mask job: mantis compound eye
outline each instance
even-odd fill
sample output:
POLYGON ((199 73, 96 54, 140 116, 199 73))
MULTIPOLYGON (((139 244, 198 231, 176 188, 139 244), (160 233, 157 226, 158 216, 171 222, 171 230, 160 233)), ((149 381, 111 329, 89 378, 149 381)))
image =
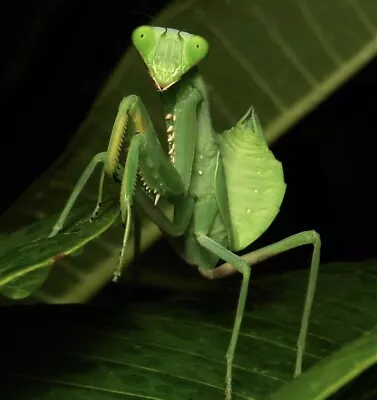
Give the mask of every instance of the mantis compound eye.
POLYGON ((133 43, 140 53, 144 55, 144 57, 148 57, 152 51, 156 44, 156 37, 155 32, 152 27, 146 26, 140 26, 133 31, 132 36, 132 41, 133 43))
POLYGON ((191 66, 195 65, 204 58, 205 58, 208 52, 209 48, 208 42, 203 38, 199 36, 192 36, 187 43, 185 56, 187 64, 191 66))

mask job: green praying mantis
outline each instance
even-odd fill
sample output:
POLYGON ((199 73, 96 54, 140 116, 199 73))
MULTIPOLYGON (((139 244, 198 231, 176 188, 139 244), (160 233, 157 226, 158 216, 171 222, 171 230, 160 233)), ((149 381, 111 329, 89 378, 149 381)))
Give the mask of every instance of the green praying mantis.
POLYGON ((299 376, 301 370, 311 308, 315 291, 320 257, 320 237, 316 231, 301 232, 243 256, 234 254, 256 240, 269 226, 279 212, 286 188, 281 164, 270 151, 254 109, 250 108, 234 127, 219 134, 214 131, 211 121, 209 98, 204 80, 198 70, 198 63, 208 54, 209 43, 202 37, 173 29, 159 27, 141 26, 133 31, 132 41, 143 60, 160 94, 165 113, 166 139, 165 149, 159 140, 147 110, 141 99, 135 95, 127 96, 121 101, 106 152, 95 155, 76 185, 50 235, 55 236, 63 227, 64 223, 78 196, 98 164, 103 164, 99 185, 98 201, 91 218, 96 218, 101 205, 105 174, 120 184, 120 209, 125 231, 118 265, 114 273, 114 281, 120 276, 125 251, 130 233, 133 207, 137 206, 152 220, 169 239, 172 245, 187 263, 194 265, 205 278, 212 279, 222 278, 238 272, 243 274, 235 320, 226 357, 225 399, 230 400, 232 396, 232 366, 246 302, 251 270, 250 266, 275 255, 303 245, 312 244, 313 248, 308 286, 298 340, 294 376, 299 376), (162 196, 174 207, 174 216, 169 218, 158 202, 162 196), (120 161, 122 153, 127 151, 124 166, 120 161), (226 263, 217 266, 220 259, 226 263))

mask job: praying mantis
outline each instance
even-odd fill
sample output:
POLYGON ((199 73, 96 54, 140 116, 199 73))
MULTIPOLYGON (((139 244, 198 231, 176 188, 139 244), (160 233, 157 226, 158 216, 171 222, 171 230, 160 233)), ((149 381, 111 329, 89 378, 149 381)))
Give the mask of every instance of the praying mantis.
POLYGON ((49 236, 54 236, 60 232, 74 203, 98 164, 102 164, 97 203, 91 218, 95 218, 101 206, 105 175, 120 184, 120 212, 125 231, 118 265, 114 273, 114 281, 120 276, 125 252, 129 237, 134 206, 138 207, 168 238, 174 248, 188 264, 194 265, 206 279, 219 279, 238 272, 243 275, 234 324, 226 357, 225 399, 232 400, 232 367, 246 302, 252 265, 275 255, 303 245, 313 245, 308 285, 298 340, 294 377, 301 373, 308 326, 317 280, 321 244, 319 235, 315 230, 300 232, 275 243, 242 256, 235 253, 245 248, 264 233, 278 214, 286 189, 282 166, 269 149, 256 113, 252 106, 235 126, 221 133, 215 133, 211 120, 209 98, 205 83, 198 70, 198 65, 208 54, 209 44, 203 37, 169 28, 142 26, 133 31, 132 40, 160 94, 165 114, 166 134, 165 148, 159 140, 147 110, 141 98, 135 95, 126 96, 121 102, 113 127, 107 150, 94 156, 77 183, 49 236), (167 217, 158 200, 163 197, 174 207, 173 218, 167 217), (122 152, 127 152, 124 165, 120 162, 122 152), (218 266, 219 259, 226 263, 218 266))

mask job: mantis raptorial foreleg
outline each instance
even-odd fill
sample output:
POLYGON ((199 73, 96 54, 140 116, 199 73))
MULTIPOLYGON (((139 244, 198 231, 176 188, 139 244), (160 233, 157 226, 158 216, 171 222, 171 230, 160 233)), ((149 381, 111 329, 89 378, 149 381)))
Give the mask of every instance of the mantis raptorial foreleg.
MULTIPOLYGON (((104 177, 105 173, 117 181, 122 181, 124 171, 123 166, 119 164, 119 157, 123 142, 127 136, 130 142, 137 133, 155 136, 154 146, 152 154, 149 154, 151 164, 158 164, 163 171, 158 175, 159 179, 159 183, 164 190, 165 194, 173 194, 175 195, 183 193, 183 185, 179 175, 164 152, 160 144, 148 114, 141 100, 136 96, 128 96, 121 101, 117 115, 113 128, 107 151, 95 155, 84 171, 72 192, 62 212, 49 237, 56 235, 62 229, 68 215, 82 190, 93 173, 97 165, 103 163, 104 167, 100 177, 98 199, 93 215, 97 214, 102 201, 103 185, 104 177)), ((127 187, 127 182, 123 181, 123 188, 127 187)), ((126 210, 124 204, 122 209, 126 210)))
POLYGON ((245 306, 247 295, 248 284, 250 271, 251 266, 271 257, 292 249, 308 244, 312 244, 314 248, 313 250, 309 275, 309 279, 297 345, 297 353, 294 374, 295 377, 301 374, 303 356, 308 328, 310 314, 313 302, 319 266, 319 260, 321 243, 319 235, 314 231, 306 231, 293 235, 278 242, 247 254, 240 257, 221 246, 208 237, 203 235, 198 235, 198 240, 201 245, 214 253, 227 262, 214 269, 200 269, 201 274, 209 279, 217 279, 232 275, 237 272, 243 273, 243 278, 232 336, 227 353, 227 369, 226 382, 227 398, 231 399, 231 386, 232 362, 234 355, 245 306))
POLYGON ((113 280, 116 282, 120 275, 123 263, 124 255, 130 233, 132 217, 131 212, 133 198, 133 194, 136 183, 138 169, 139 167, 139 155, 140 147, 142 144, 142 136, 137 133, 132 138, 129 148, 124 171, 122 179, 121 188, 120 204, 121 216, 122 221, 125 227, 124 237, 118 264, 114 274, 113 280))
MULTIPOLYGON (((182 195, 185 189, 179 173, 163 150, 159 141, 148 113, 141 99, 136 96, 128 96, 121 101, 113 128, 107 151, 96 155, 87 167, 76 185, 49 237, 56 235, 62 228, 70 211, 98 164, 103 163, 99 184, 98 197, 96 206, 90 219, 94 218, 98 212, 103 198, 103 186, 105 173, 117 181, 121 181, 120 198, 120 207, 122 219, 125 226, 125 232, 118 266, 114 278, 119 276, 131 227, 131 209, 134 193, 136 189, 136 201, 140 201, 142 207, 148 209, 152 214, 156 214, 158 220, 162 219, 162 230, 164 226, 164 221, 169 221, 166 225, 166 231, 173 236, 179 236, 187 229, 193 210, 194 199, 183 196, 176 200, 184 207, 179 207, 180 212, 173 223, 169 225, 170 221, 166 218, 160 217, 163 213, 157 206, 159 195, 172 196, 182 195), (155 191, 149 195, 136 184, 138 170, 153 187, 159 187, 159 192, 155 191), (120 163, 120 154, 125 140, 128 147, 125 168, 120 163), (152 195, 156 196, 153 200, 152 195)), ((192 120, 188 114, 195 112, 196 105, 199 100, 196 94, 185 101, 189 107, 182 107, 182 124, 185 119, 192 120)), ((185 175, 189 175, 190 168, 186 164, 182 167, 188 171, 185 175)))

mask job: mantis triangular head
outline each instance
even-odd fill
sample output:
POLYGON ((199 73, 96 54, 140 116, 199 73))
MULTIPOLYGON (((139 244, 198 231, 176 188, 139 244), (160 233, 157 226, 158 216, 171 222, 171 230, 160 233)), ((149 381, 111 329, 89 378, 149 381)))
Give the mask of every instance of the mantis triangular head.
POLYGON ((203 37, 172 29, 147 26, 142 26, 135 29, 132 35, 132 41, 148 68, 149 72, 159 91, 164 91, 173 85, 188 71, 195 66, 207 55, 209 47, 208 43, 203 37))

